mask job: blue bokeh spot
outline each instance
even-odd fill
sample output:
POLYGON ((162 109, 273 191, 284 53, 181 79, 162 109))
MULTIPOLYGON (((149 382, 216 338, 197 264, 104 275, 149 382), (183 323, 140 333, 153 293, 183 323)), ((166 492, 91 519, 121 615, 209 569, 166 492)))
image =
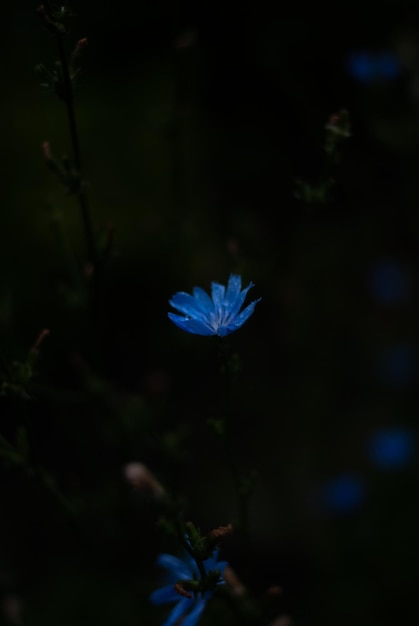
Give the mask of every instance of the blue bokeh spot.
POLYGON ((399 58, 393 53, 389 51, 382 52, 364 51, 354 51, 349 54, 346 59, 346 68, 349 75, 356 80, 365 84, 389 82, 394 81, 402 72, 402 67, 399 58))
POLYGON ((402 389, 407 388, 416 383, 418 367, 417 353, 413 346, 406 344, 398 344, 387 347, 383 350, 379 358, 378 369, 378 373, 380 380, 395 389, 402 389))
POLYGON ((392 306, 402 304, 407 301, 410 294, 411 286, 411 279, 409 273, 402 263, 395 259, 381 259, 374 264, 369 273, 369 287, 372 294, 381 304, 392 306))
POLYGON ((385 52, 377 56, 376 63, 379 75, 388 80, 394 80, 401 74, 402 70, 401 64, 399 58, 393 53, 389 52, 385 52))
POLYGON ((373 433, 368 446, 368 455, 373 464, 379 467, 393 469, 404 467, 412 461, 415 449, 415 438, 410 430, 403 428, 382 428, 373 433))
POLYGON ((371 75, 373 72, 373 65, 369 56, 367 53, 351 53, 348 57, 346 63, 347 70, 350 76, 362 82, 368 83, 371 79, 371 75))
POLYGON ((358 475, 352 473, 348 473, 335 477, 323 485, 323 496, 326 507, 329 511, 339 514, 346 514, 354 511, 362 504, 365 499, 365 487, 363 482, 358 475))

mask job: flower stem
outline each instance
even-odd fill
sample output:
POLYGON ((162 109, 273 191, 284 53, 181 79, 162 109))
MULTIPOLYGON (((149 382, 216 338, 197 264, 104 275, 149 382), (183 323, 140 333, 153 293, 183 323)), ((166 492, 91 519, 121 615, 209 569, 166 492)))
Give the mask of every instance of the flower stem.
POLYGON ((189 543, 185 538, 185 531, 182 523, 178 520, 177 528, 179 540, 185 549, 192 557, 195 561, 197 565, 202 581, 205 579, 207 575, 203 564, 202 559, 199 559, 189 543))
POLYGON ((237 498, 238 514, 238 529, 244 551, 248 552, 249 548, 248 513, 248 495, 243 488, 243 480, 239 468, 236 455, 234 449, 231 425, 232 409, 232 397, 233 383, 235 374, 234 365, 230 352, 228 343, 224 337, 220 340, 219 349, 221 360, 221 365, 224 378, 224 412, 223 417, 222 440, 227 464, 231 473, 237 498))
POLYGON ((69 65, 66 54, 62 34, 57 32, 57 42, 62 72, 66 109, 73 153, 74 161, 80 180, 80 187, 77 195, 81 211, 86 241, 88 257, 89 262, 95 267, 96 265, 96 250, 94 241, 93 232, 87 196, 83 188, 82 173, 82 165, 80 145, 75 113, 72 83, 71 81, 69 65))
POLYGON ((73 250, 70 246, 63 227, 61 211, 54 206, 50 205, 49 207, 51 228, 54 233, 60 249, 68 276, 72 283, 80 288, 82 284, 73 250))
MULTIPOLYGON (((68 522, 75 534, 82 543, 84 545, 90 548, 89 542, 80 525, 75 515, 73 510, 64 496, 57 486, 55 481, 49 473, 41 467, 32 463, 28 458, 29 450, 25 455, 14 445, 9 442, 4 436, 0 434, 0 457, 4 459, 8 464, 13 466, 17 469, 25 472, 30 477, 36 480, 42 485, 45 490, 49 492, 58 506, 63 512, 68 522)), ((27 437, 26 428, 25 430, 26 436, 27 437)))

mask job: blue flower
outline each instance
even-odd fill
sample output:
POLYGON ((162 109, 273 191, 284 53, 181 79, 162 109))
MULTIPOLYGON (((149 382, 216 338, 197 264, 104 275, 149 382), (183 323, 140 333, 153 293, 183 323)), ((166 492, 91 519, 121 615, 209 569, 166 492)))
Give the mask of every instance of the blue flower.
MULTIPOLYGON (((154 605, 177 602, 163 626, 174 626, 182 616, 183 617, 182 626, 195 626, 213 593, 210 589, 189 594, 191 598, 181 595, 175 589, 175 585, 184 581, 200 581, 200 574, 198 568, 192 556, 185 552, 183 559, 167 554, 162 554, 158 556, 157 564, 168 571, 167 584, 151 594, 150 599, 154 605)), ((226 561, 218 561, 218 551, 214 550, 211 557, 202 562, 207 576, 216 571, 220 573, 217 585, 224 584, 222 573, 227 565, 226 561)))
POLYGON ((190 333, 207 336, 216 335, 223 337, 235 331, 243 325, 253 312, 256 305, 260 298, 247 306, 244 310, 240 312, 248 291, 254 284, 250 283, 245 289, 241 290, 241 276, 232 274, 229 278, 227 288, 223 285, 212 282, 211 298, 201 287, 194 287, 193 295, 183 292, 177 292, 168 303, 184 315, 168 313, 169 319, 182 329, 190 333))

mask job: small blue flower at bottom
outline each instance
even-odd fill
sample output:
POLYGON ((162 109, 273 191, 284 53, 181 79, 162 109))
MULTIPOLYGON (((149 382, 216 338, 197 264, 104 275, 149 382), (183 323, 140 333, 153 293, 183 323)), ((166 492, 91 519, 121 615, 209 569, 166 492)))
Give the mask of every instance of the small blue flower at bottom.
MULTIPOLYGON (((200 580, 200 574, 197 566, 192 556, 185 552, 183 559, 167 554, 160 554, 157 560, 157 564, 168 571, 168 584, 153 592, 150 597, 151 602, 156 605, 176 602, 175 606, 162 626, 175 626, 180 618, 183 617, 182 626, 195 626, 213 593, 211 590, 195 593, 188 597, 179 594, 175 589, 175 585, 183 581, 200 580)), ((204 570, 208 576, 217 571, 220 575, 216 586, 226 583, 221 575, 227 565, 227 561, 218 561, 218 551, 214 550, 211 557, 203 561, 204 570)))
POLYGON ((241 290, 241 276, 231 274, 228 281, 227 288, 223 285, 212 282, 211 298, 201 287, 194 287, 193 295, 183 292, 178 292, 169 300, 169 304, 184 315, 168 313, 169 319, 182 329, 191 333, 206 336, 217 335, 223 337, 235 331, 242 326, 252 314, 257 303, 261 298, 253 302, 240 312, 248 291, 254 284, 250 283, 245 289, 241 290))

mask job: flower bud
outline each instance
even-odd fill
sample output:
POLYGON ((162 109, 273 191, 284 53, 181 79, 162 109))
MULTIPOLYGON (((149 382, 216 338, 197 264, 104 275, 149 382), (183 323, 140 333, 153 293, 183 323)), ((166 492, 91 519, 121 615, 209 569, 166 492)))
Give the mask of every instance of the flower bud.
POLYGON ((73 56, 78 56, 87 45, 87 38, 81 38, 77 43, 73 52, 73 56))
POLYGON ((292 621, 290 617, 286 615, 281 615, 283 616, 278 617, 272 622, 268 625, 271 626, 292 626, 292 621))
POLYGON ((224 570, 223 577, 227 584, 231 589, 234 595, 238 596, 242 596, 246 593, 246 589, 242 582, 238 577, 234 570, 228 565, 224 570))
POLYGON ((277 585, 272 585, 265 592, 267 596, 271 597, 275 597, 279 596, 283 594, 283 588, 277 585))
POLYGON ((218 544, 221 539, 228 535, 232 534, 233 530, 232 524, 231 523, 226 526, 221 526, 209 532, 207 536, 207 540, 213 545, 218 544))
POLYGON ((10 624, 18 625, 22 624, 22 602, 20 597, 16 595, 6 595, 2 601, 2 611, 4 616, 10 624))
POLYGON ((138 462, 132 462, 124 465, 123 472, 124 476, 128 483, 136 490, 150 491, 154 497, 158 497, 164 494, 164 489, 149 469, 145 465, 138 462))

